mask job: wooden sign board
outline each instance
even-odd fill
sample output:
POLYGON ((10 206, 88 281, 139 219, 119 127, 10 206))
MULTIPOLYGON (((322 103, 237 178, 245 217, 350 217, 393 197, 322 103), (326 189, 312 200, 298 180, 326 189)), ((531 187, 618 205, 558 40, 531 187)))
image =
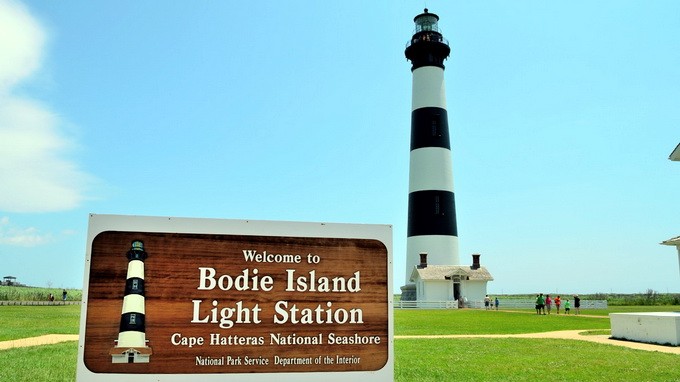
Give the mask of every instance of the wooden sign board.
POLYGON ((392 226, 150 217, 107 215, 90 215, 88 236, 77 374, 79 381, 185 381, 191 373, 201 380, 261 381, 275 378, 285 381, 393 380, 392 226))

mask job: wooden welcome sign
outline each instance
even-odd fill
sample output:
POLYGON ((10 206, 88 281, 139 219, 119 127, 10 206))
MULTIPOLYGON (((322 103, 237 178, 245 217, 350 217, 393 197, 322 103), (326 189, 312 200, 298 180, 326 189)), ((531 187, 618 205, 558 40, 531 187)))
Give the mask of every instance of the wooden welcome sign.
POLYGON ((232 381, 261 381, 266 373, 278 373, 277 377, 298 381, 356 379, 387 381, 393 379, 393 336, 391 296, 391 226, 359 225, 91 215, 88 239, 78 365, 78 380, 185 380, 187 374, 200 374, 201 380, 222 379, 227 373, 232 381))

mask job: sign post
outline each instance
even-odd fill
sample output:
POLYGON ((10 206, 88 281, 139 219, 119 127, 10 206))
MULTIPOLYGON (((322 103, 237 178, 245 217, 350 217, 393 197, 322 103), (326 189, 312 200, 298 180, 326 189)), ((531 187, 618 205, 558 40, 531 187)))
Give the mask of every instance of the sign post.
POLYGON ((142 381, 185 381, 188 374, 196 374, 203 380, 212 380, 259 381, 275 377, 284 381, 352 380, 393 381, 392 244, 391 226, 151 217, 108 215, 90 215, 77 372, 79 381, 137 380, 142 381))

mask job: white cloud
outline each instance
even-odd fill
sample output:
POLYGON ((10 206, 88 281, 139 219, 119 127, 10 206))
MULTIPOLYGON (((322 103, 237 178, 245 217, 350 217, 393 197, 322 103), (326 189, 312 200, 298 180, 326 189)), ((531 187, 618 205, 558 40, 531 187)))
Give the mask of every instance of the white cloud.
POLYGON ((0 210, 16 212, 41 212, 65 210, 77 207, 84 198, 83 191, 92 178, 82 171, 74 161, 68 158, 68 153, 77 145, 62 132, 62 120, 46 106, 36 101, 12 95, 13 87, 30 78, 40 66, 46 36, 40 25, 22 4, 9 0, 0 0, 0 24, 3 30, 0 34, 0 105, 0 210))
POLYGON ((0 24, 3 30, 0 34, 0 52, 2 52, 2 60, 0 60, 0 92, 9 89, 15 84, 28 77, 39 67, 46 37, 44 32, 36 20, 30 14, 22 4, 9 0, 0 0, 0 24))
POLYGON ((46 244, 52 241, 52 235, 48 234, 41 234, 37 229, 32 227, 26 228, 20 228, 12 225, 8 217, 2 217, 0 220, 0 245, 7 245, 27 247, 32 247, 46 244))

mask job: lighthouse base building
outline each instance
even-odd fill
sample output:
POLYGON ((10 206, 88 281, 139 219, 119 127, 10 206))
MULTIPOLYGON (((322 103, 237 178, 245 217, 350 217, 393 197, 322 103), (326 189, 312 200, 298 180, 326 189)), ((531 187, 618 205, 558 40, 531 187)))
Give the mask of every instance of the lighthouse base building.
POLYGON ((123 349, 119 347, 115 349, 109 354, 112 356, 112 363, 149 363, 150 357, 152 353, 151 348, 147 347, 131 348, 123 349))
POLYGON ((462 307, 466 304, 470 306, 481 305, 487 293, 487 283, 494 279, 488 270, 480 265, 480 254, 472 254, 472 265, 428 265, 427 260, 427 254, 421 254, 421 263, 413 268, 409 281, 413 284, 408 284, 402 287, 402 301, 434 302, 449 301, 454 302, 453 306, 462 307), (404 296, 405 292, 410 294, 405 300, 404 296))

